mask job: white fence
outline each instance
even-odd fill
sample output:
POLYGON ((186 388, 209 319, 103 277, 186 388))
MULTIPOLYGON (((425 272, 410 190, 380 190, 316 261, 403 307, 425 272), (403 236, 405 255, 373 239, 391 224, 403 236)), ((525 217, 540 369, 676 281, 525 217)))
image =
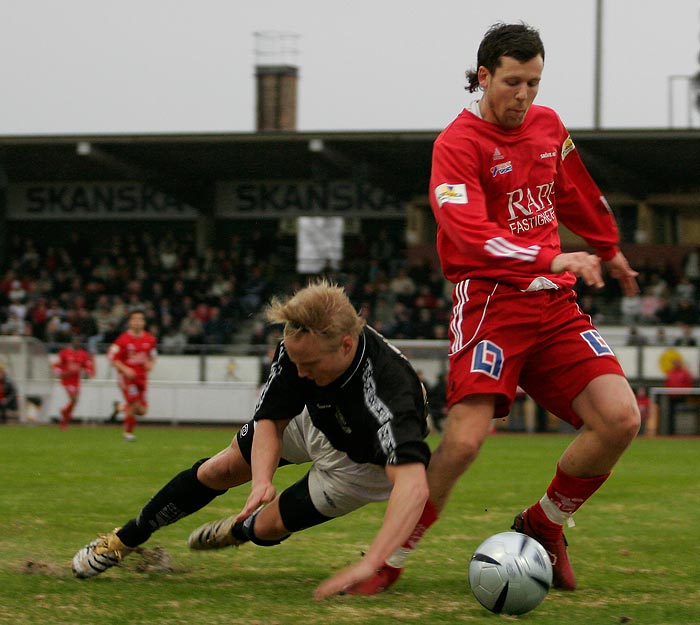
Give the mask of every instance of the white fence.
MULTIPOLYGON (((259 392, 262 361, 258 356, 217 355, 160 355, 150 377, 149 386, 149 413, 143 420, 165 422, 242 423, 250 419, 259 392)), ((28 406, 37 420, 45 421, 57 416, 66 399, 64 389, 51 375, 50 363, 52 358, 38 341, 13 337, 0 337, 0 356, 8 365, 10 375, 17 384, 22 405, 22 416, 27 414, 26 397, 41 397, 41 407, 28 406)), ((700 370, 700 347, 632 346, 620 345, 625 329, 619 328, 609 332, 602 328, 601 333, 611 345, 629 379, 650 386, 659 386, 664 377, 664 366, 672 352, 678 353, 696 379, 700 370)), ((110 415, 114 402, 122 399, 116 383, 116 374, 103 354, 96 358, 96 378, 83 383, 81 397, 74 414, 76 418, 86 420, 104 420, 110 415)), ((447 343, 443 341, 394 341, 429 384, 433 384, 439 374, 447 370, 447 343)))
POLYGON ((700 433, 700 405, 698 401, 700 394, 700 388, 679 388, 651 387, 649 393, 652 409, 651 417, 653 421, 652 428, 660 434, 685 434, 694 435, 700 433), (683 399, 683 403, 676 405, 673 432, 669 421, 669 400, 674 397, 683 399))
MULTIPOLYGON (((139 418, 139 422, 200 423, 239 424, 246 422, 252 417, 260 388, 258 384, 243 382, 171 382, 155 381, 148 384, 148 414, 139 418)), ((104 421, 108 419, 115 403, 124 401, 114 380, 93 379, 83 383, 79 400, 73 415, 74 419, 86 422, 104 421)), ((51 386, 50 394, 43 399, 45 403, 41 407, 39 420, 45 420, 59 414, 59 409, 66 403, 67 397, 62 386, 57 382, 51 386)))

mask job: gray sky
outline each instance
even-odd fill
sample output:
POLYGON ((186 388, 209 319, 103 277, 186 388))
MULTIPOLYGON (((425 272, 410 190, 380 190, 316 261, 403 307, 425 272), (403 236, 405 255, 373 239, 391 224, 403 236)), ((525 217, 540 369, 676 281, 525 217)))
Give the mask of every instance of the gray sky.
MULTIPOLYGON (((592 128, 594 116, 594 62, 595 0, 502 0, 493 3, 464 0, 187 0, 0 0, 0 135, 35 134, 186 132, 245 132, 254 130, 254 31, 283 31, 299 34, 295 60, 300 69, 298 130, 430 130, 442 128, 473 98, 464 89, 464 71, 475 62, 477 45, 490 23, 523 20, 540 29, 547 55, 544 77, 537 102, 556 108, 569 128, 592 128)), ((664 128, 669 126, 669 83, 673 83, 673 126, 688 126, 688 83, 669 76, 695 74, 700 68, 700 2, 696 0, 604 0, 604 54, 602 124, 603 128, 664 128)), ((690 124, 700 128, 700 116, 693 109, 690 124)))

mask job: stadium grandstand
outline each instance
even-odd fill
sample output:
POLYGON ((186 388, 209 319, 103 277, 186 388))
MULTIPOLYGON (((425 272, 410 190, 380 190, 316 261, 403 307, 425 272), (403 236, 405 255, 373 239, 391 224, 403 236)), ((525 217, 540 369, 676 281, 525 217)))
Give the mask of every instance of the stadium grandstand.
MULTIPOLYGON (((178 368, 188 379, 177 381, 175 373, 162 374, 166 380, 196 383, 241 379, 256 386, 274 333, 260 320, 260 309, 271 295, 290 292, 312 275, 323 274, 345 286, 358 309, 378 329, 416 357, 433 383, 444 369, 444 349, 450 298, 434 252, 435 229, 427 194, 431 149, 439 130, 400 132, 297 132, 284 117, 266 121, 265 107, 258 107, 258 130, 250 133, 190 135, 0 136, 0 333, 8 337, 28 337, 44 345, 49 356, 78 333, 99 356, 122 329, 126 311, 134 305, 143 308, 163 356, 188 357, 198 364, 178 368), (220 359, 224 373, 212 378, 212 358, 220 359)), ((663 375, 657 363, 662 340, 679 347, 697 377, 699 367, 697 326, 700 320, 700 180, 697 175, 700 130, 571 130, 584 161, 606 195, 620 225, 623 251, 640 274, 641 296, 623 299, 611 279, 601 292, 580 288, 580 304, 604 331, 634 382, 659 383, 663 375)), ((582 243, 571 233, 562 231, 564 248, 579 249, 582 243)), ((262 87, 270 72, 258 75, 262 87)))

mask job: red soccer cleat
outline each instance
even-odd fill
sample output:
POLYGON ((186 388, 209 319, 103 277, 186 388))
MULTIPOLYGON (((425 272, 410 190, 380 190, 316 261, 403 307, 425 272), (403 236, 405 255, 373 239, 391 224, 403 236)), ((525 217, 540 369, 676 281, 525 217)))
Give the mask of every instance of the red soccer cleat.
POLYGON ((528 520, 527 513, 527 509, 516 516, 511 528, 520 533, 526 534, 539 542, 545 549, 548 553, 552 564, 553 572, 553 587, 565 590, 572 591, 576 589, 576 582, 575 575, 567 554, 567 542, 565 537, 562 532, 557 538, 545 538, 534 531, 528 520))
POLYGON ((403 570, 402 568, 396 568, 385 564, 372 576, 364 581, 352 585, 342 592, 343 594, 362 595, 374 595, 384 591, 396 582, 400 576, 403 570))

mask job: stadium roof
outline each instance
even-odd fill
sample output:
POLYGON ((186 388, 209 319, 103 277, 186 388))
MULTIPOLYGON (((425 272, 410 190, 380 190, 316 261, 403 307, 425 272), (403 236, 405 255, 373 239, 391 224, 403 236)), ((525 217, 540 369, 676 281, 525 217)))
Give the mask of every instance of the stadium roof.
MULTIPOLYGON (((0 136, 0 176, 8 183, 20 182, 133 180, 147 182, 197 205, 217 180, 276 179, 283 180, 360 178, 376 183, 403 200, 426 194, 432 144, 439 131, 383 131, 379 132, 271 132, 202 134, 15 136, 0 136)), ((586 164, 606 195, 620 201, 648 201, 681 206, 700 206, 700 130, 588 130, 572 131, 573 138, 586 164)))

